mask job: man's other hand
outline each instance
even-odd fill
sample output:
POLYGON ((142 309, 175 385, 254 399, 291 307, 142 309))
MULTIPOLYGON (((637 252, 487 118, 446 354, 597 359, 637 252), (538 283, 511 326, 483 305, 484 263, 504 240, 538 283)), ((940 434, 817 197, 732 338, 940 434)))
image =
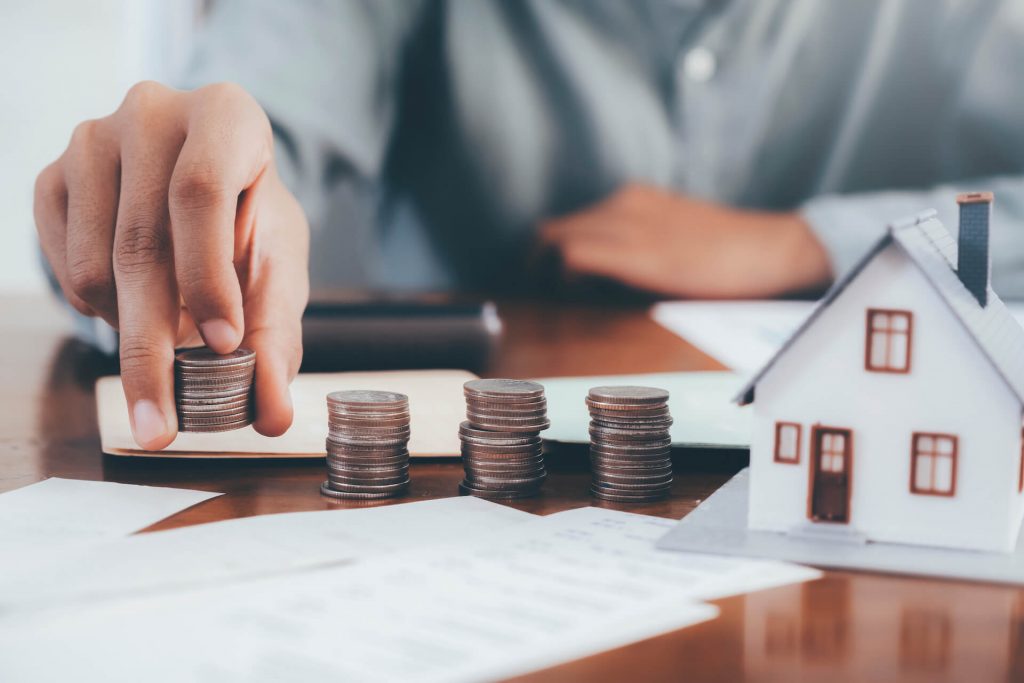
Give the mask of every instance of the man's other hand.
POLYGON ((762 298, 826 286, 831 276, 827 254, 804 221, 797 214, 738 210, 718 204, 686 198, 648 185, 627 185, 605 200, 585 210, 550 221, 541 226, 541 245, 558 253, 565 277, 598 276, 662 296, 684 298, 762 298))
POLYGON ((308 297, 308 225, 299 204, 278 179, 273 159, 273 143, 269 121, 254 99, 238 86, 220 83, 184 93, 150 81, 133 86, 116 113, 78 125, 64 154, 41 172, 36 182, 34 212, 42 248, 70 304, 86 315, 101 317, 120 331, 121 370, 135 439, 145 449, 162 449, 177 433, 173 378, 174 347, 202 342, 218 352, 227 353, 242 345, 257 351, 255 428, 265 435, 280 435, 292 422, 292 406, 287 388, 301 361, 301 316, 308 297))

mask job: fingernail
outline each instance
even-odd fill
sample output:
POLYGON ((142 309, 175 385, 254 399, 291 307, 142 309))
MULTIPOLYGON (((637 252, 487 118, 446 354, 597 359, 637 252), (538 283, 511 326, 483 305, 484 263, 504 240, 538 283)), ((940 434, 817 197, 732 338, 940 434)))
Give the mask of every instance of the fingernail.
POLYGON ((217 351, 223 352, 227 352, 234 349, 237 345, 237 334, 234 328, 228 321, 221 319, 211 319, 200 324, 200 330, 207 345, 217 351))
POLYGON ((153 401, 146 399, 142 399, 135 402, 133 410, 135 435, 140 445, 145 446, 164 436, 167 431, 167 423, 161 411, 153 401))

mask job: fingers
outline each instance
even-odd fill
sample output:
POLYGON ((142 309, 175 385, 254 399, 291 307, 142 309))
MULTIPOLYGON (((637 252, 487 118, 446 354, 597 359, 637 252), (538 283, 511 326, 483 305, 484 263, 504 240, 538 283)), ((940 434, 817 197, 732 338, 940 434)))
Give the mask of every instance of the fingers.
POLYGON ((62 158, 43 169, 36 181, 34 191, 34 216, 42 250, 69 304, 84 315, 93 315, 93 311, 81 298, 76 295, 69 279, 66 266, 66 252, 68 200, 63 168, 62 158))
POLYGON ((269 125, 261 110, 236 85, 215 85, 196 91, 197 105, 190 112, 187 123, 187 136, 169 185, 170 213, 178 288, 207 345, 219 353, 228 353, 238 346, 245 330, 241 289, 235 267, 236 241, 235 218, 240 194, 255 183, 271 159, 271 135, 269 125))
MULTIPOLYGON (((173 355, 179 315, 179 297, 175 281, 173 257, 169 228, 167 190, 183 134, 175 135, 166 129, 161 136, 144 135, 145 117, 126 117, 128 131, 121 141, 121 191, 117 212, 113 250, 113 264, 121 337, 121 372, 135 439, 144 449, 160 449, 170 443, 176 435, 177 425, 173 393, 173 355)), ((159 91, 136 92, 135 99, 160 97, 159 91)), ((147 111, 157 111, 149 101, 147 111)))
MULTIPOLYGON (((245 295, 246 336, 243 345, 256 351, 256 420, 253 427, 266 436, 276 436, 285 432, 291 424, 293 415, 289 386, 298 371, 302 359, 301 319, 308 297, 308 239, 304 215, 294 200, 289 196, 280 198, 278 205, 284 210, 273 211, 269 219, 287 223, 287 229, 255 229, 245 295)), ((258 220, 268 220, 267 215, 258 220)))
POLYGON ((76 295, 87 304, 94 313, 116 328, 118 324, 118 316, 112 256, 119 189, 120 162, 116 141, 104 134, 100 122, 88 121, 77 127, 66 154, 64 164, 67 181, 67 228, 65 264, 70 286, 76 295))

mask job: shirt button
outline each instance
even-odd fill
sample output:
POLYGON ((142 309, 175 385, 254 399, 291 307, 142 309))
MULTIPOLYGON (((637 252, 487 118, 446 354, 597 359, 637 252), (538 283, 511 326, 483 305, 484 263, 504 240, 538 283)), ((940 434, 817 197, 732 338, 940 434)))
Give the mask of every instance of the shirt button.
POLYGON ((717 61, 715 55, 708 49, 704 47, 695 47, 686 53, 683 60, 683 71, 686 78, 694 82, 703 83, 708 81, 714 76, 717 66, 717 61))

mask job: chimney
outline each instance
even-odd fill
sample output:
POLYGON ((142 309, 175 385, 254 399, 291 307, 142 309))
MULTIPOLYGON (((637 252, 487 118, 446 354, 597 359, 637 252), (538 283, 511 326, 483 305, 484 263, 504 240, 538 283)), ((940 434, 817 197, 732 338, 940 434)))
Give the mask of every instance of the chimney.
POLYGON ((989 249, 989 227, 993 197, 992 192, 975 192, 957 195, 957 202, 959 206, 959 227, 957 272, 960 280, 978 301, 982 307, 986 306, 991 264, 989 249))

